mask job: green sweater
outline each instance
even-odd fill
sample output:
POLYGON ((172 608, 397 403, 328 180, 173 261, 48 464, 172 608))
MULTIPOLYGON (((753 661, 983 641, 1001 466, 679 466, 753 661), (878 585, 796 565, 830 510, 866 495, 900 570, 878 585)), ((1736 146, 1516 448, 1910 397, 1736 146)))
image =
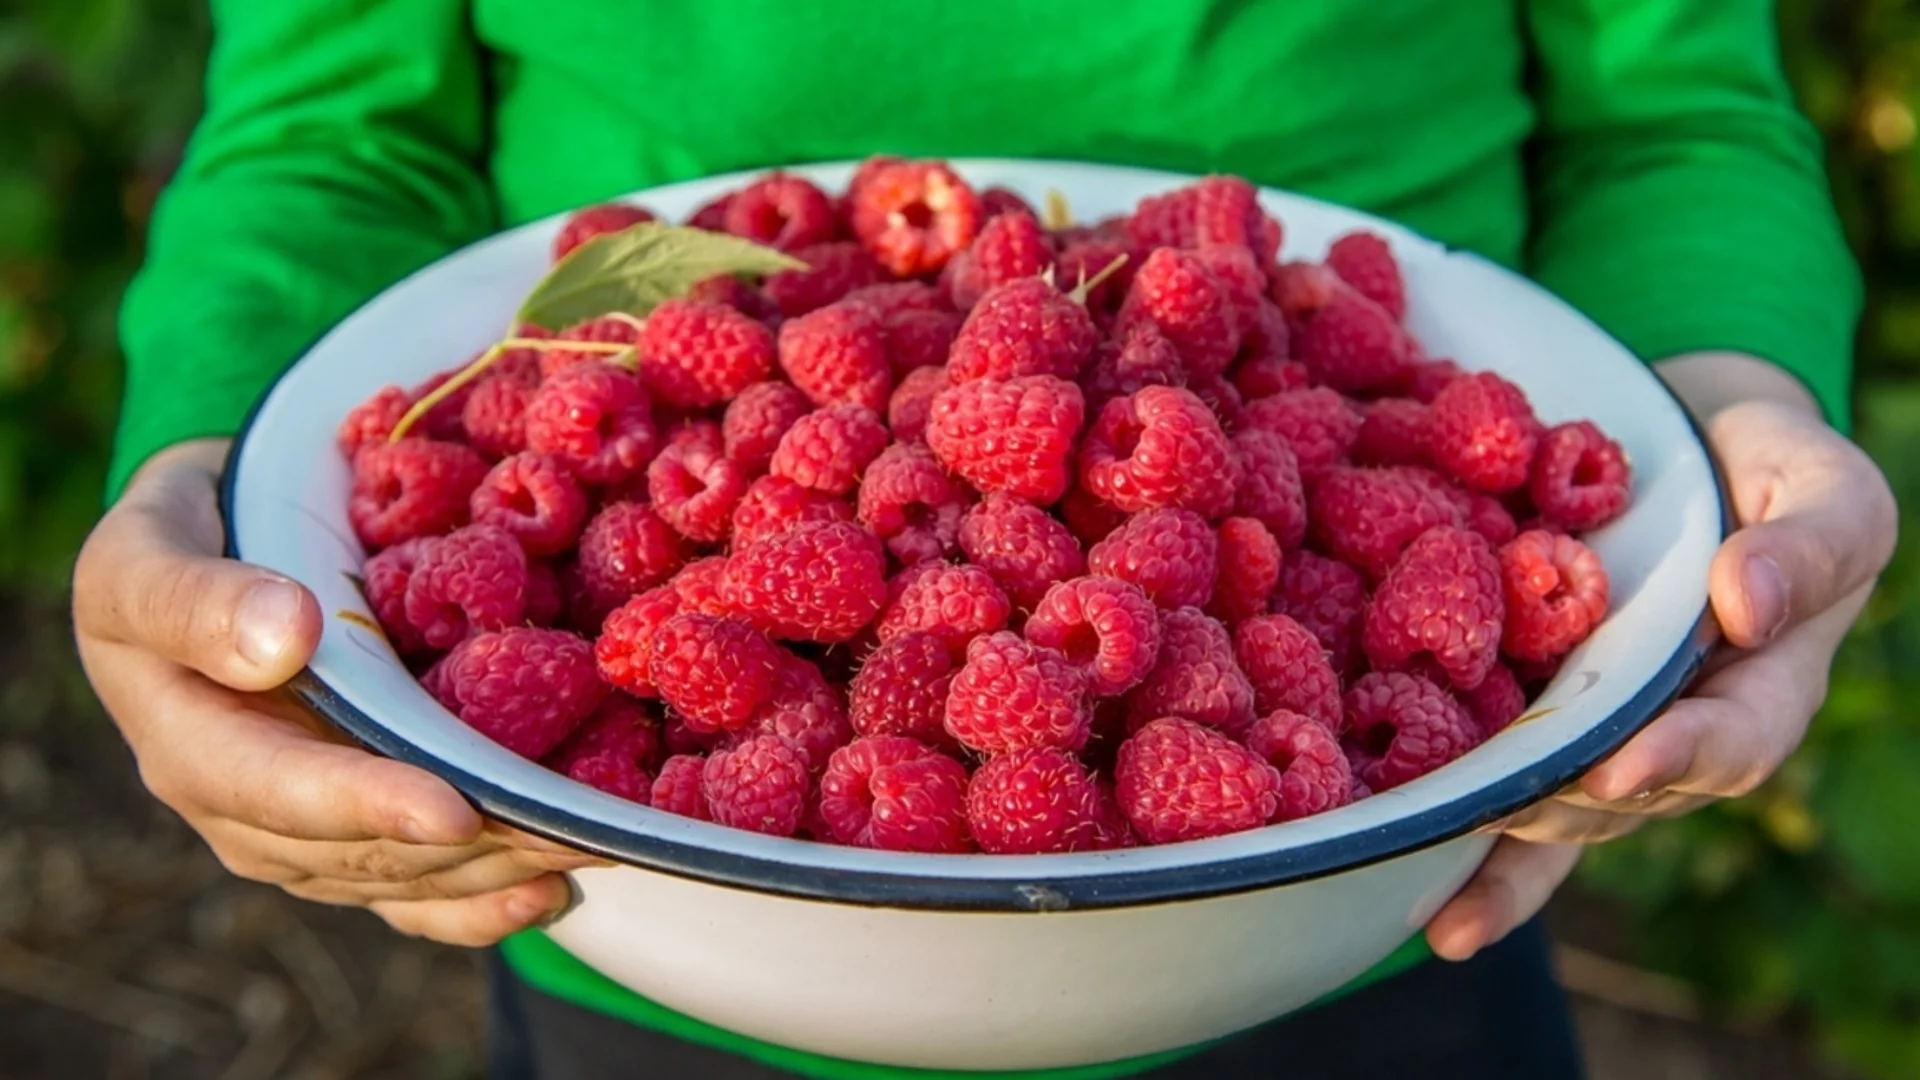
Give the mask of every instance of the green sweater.
MULTIPOLYGON (((148 263, 127 297, 122 326, 129 373, 113 485, 156 450, 188 437, 231 433, 272 376, 334 322, 400 276, 494 230, 638 188, 729 170, 889 153, 1089 159, 1195 172, 1225 171, 1370 210, 1528 273, 1579 307, 1648 360, 1699 349, 1734 349, 1770 359, 1800 377, 1843 424, 1858 286, 1824 189, 1817 138, 1793 108, 1778 66, 1770 5, 1759 0, 1245 0, 984 0, 939 4, 723 0, 212 0, 217 29, 205 116, 155 217, 148 263)), ((820 1076, 879 1074, 733 1039, 617 990, 539 935, 522 935, 507 952, 534 984, 596 1007, 820 1076)))

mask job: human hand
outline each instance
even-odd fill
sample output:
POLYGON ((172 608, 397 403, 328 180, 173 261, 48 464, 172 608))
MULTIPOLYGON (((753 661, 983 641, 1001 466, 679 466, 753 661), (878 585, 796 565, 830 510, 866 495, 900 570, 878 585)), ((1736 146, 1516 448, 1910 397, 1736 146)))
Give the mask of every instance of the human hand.
POLYGON ((317 902, 366 907, 403 932, 453 944, 479 946, 552 918, 571 901, 563 873, 598 860, 482 818, 453 788, 430 774, 346 744, 325 725, 275 691, 307 663, 321 634, 322 612, 307 589, 268 571, 223 558, 216 485, 227 442, 209 440, 177 445, 150 461, 94 530, 80 555, 74 578, 74 618, 81 659, 93 686, 134 751, 145 785, 201 835, 228 870, 317 902))
POLYGON ((1699 682, 1673 707, 1571 787, 1501 823, 1504 834, 1475 876, 1427 925, 1428 940, 1440 957, 1464 960, 1532 917, 1571 871, 1584 845, 1622 836, 1652 818, 1681 815, 1714 800, 1745 795, 1767 779, 1796 747, 1825 697, 1831 660, 1891 555, 1897 535, 1897 507, 1880 470, 1860 449, 1827 426, 1802 386, 1772 365, 1742 355, 1702 354, 1661 364, 1661 373, 1700 421, 1727 480, 1739 528, 1717 552, 1709 578, 1710 603, 1724 640, 1699 682))

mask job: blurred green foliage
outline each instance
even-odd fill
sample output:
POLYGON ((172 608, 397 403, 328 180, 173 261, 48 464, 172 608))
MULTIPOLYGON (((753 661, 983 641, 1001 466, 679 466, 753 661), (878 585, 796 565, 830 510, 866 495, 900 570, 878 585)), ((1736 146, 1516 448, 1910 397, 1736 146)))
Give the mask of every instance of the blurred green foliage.
MULTIPOLYGON (((1920 1076, 1920 711, 1903 708, 1920 697, 1920 552, 1907 534, 1896 563, 1837 665, 1829 704, 1806 746, 1774 782, 1753 798, 1653 828, 1596 852, 1581 871, 1588 887, 1616 897, 1635 914, 1647 962, 1690 979, 1738 1016, 1803 1020, 1825 1049, 1879 1076, 1920 1076)), ((76 547, 95 513, 119 389, 113 327, 116 298, 137 261, 145 216, 195 111, 207 32, 204 0, 15 0, 0 21, 0 518, 0 591, 57 596, 76 547)), ((1781 13, 1789 69, 1807 110, 1827 137, 1835 195, 1867 273, 1871 295, 1861 338, 1860 437, 1889 473, 1904 505, 1920 505, 1920 154, 1914 109, 1920 105, 1920 7, 1903 0, 1786 0, 1781 13)))

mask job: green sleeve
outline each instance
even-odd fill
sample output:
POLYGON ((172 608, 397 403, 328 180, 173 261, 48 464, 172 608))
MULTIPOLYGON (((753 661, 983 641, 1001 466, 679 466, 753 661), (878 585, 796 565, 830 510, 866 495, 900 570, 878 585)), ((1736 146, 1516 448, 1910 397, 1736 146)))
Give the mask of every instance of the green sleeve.
POLYGON ((1540 122, 1533 161, 1533 228, 1528 255, 1531 273, 1650 361, 1696 350, 1734 350, 1770 360, 1802 379, 1839 426, 1848 422, 1852 340, 1862 289, 1829 200, 1817 135, 1795 108, 1779 66, 1772 5, 1764 0, 1527 0, 1527 20, 1536 67, 1540 122))
POLYGON ((492 197, 479 169, 485 127, 479 50, 467 25, 467 0, 216 0, 206 110, 189 144, 183 165, 156 208, 147 260, 123 303, 121 337, 129 368, 109 487, 116 495, 131 471, 155 451, 186 438, 232 433, 270 380, 319 335, 381 288, 492 228, 492 197))

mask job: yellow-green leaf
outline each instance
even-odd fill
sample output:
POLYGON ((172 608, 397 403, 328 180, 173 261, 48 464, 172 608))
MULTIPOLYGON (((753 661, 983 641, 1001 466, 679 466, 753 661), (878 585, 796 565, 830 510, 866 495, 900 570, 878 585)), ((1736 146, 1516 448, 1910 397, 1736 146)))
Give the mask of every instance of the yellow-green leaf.
POLYGON ((641 318, 665 300, 685 295, 697 282, 722 274, 755 276, 806 268, 806 264, 778 251, 735 236, 688 227, 649 222, 590 240, 567 255, 527 297, 517 319, 552 330, 617 310, 641 318))

